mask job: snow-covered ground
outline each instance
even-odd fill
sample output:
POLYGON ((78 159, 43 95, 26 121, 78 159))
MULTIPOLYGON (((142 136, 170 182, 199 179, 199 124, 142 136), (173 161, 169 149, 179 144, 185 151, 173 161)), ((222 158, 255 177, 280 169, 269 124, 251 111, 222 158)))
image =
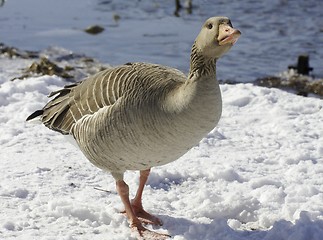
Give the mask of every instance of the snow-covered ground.
MULTIPOLYGON (((153 169, 144 193, 144 206, 163 220, 164 225, 155 231, 167 233, 177 240, 264 240, 323 240, 323 101, 315 98, 306 98, 275 89, 262 88, 247 84, 221 85, 224 104, 223 116, 218 126, 194 148, 178 160, 170 164, 153 169)), ((28 64, 28 60, 0 58, 0 152, 1 156, 0 175, 0 239, 39 240, 80 240, 135 239, 128 227, 127 219, 121 214, 122 204, 115 190, 115 183, 111 176, 90 164, 76 148, 65 141, 64 137, 40 125, 27 124, 25 120, 28 115, 46 103, 48 93, 66 84, 65 80, 55 76, 32 77, 22 80, 8 81, 28 64), (94 188, 104 189, 111 192, 100 191, 94 188)), ((128 172, 125 178, 133 195, 138 183, 138 172, 128 172)))

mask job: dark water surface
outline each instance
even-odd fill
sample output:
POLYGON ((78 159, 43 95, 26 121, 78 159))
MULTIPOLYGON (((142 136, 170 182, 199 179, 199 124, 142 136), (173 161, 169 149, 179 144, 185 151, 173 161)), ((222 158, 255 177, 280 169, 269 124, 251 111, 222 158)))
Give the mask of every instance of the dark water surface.
MULTIPOLYGON (((306 53, 310 54, 310 64, 314 69, 313 74, 323 77, 323 0, 310 0, 304 1, 272 0, 262 1, 248 0, 214 1, 193 0, 193 14, 188 14, 184 9, 180 13, 181 17, 174 17, 175 0, 134 0, 130 1, 122 0, 6 0, 0 10, 0 42, 23 49, 34 50, 41 50, 50 46, 58 46, 99 59, 101 61, 115 65, 131 61, 141 61, 158 63, 175 67, 187 72, 189 65, 189 55, 191 46, 204 20, 211 16, 222 15, 230 17, 234 26, 242 31, 242 36, 230 52, 218 63, 218 74, 220 79, 227 79, 241 81, 252 81, 259 77, 276 74, 285 70, 289 64, 294 64, 299 54, 306 53), (87 27, 96 24, 103 26, 106 30, 98 35, 93 36, 81 31, 87 27), (120 16, 120 20, 116 22, 116 16, 120 16)), ((183 6, 186 1, 182 0, 183 6)))

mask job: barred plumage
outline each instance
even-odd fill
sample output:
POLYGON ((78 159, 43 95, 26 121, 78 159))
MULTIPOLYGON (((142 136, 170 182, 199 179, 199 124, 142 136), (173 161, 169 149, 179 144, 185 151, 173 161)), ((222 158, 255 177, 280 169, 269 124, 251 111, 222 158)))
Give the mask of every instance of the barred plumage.
POLYGON ((169 80, 173 83, 186 81, 186 76, 176 70, 158 65, 143 63, 131 63, 115 68, 106 70, 86 79, 79 83, 66 86, 62 89, 51 93, 48 97, 56 97, 46 104, 42 111, 41 121, 48 127, 63 134, 69 134, 74 123, 85 115, 94 113, 103 107, 113 105, 123 94, 138 95, 135 91, 138 90, 137 86, 149 94, 149 90, 153 91, 153 86, 157 89, 159 85, 166 88, 169 80), (146 75, 155 76, 160 76, 160 80, 154 77, 146 77, 146 75))
POLYGON ((240 35, 238 30, 233 29, 229 19, 224 17, 215 17, 207 20, 192 47, 190 69, 188 77, 178 70, 160 65, 144 63, 130 63, 100 72, 76 84, 66 86, 62 89, 54 92, 48 96, 55 97, 45 105, 43 109, 37 111, 26 119, 30 120, 39 116, 44 125, 51 129, 66 135, 72 135, 84 155, 96 166, 112 173, 117 183, 117 189, 123 201, 131 224, 140 232, 145 231, 137 217, 132 205, 152 221, 160 225, 160 221, 144 211, 141 204, 141 196, 144 185, 151 167, 165 164, 177 159, 200 141, 219 121, 222 110, 222 103, 219 85, 216 79, 216 70, 215 66, 217 59, 227 52, 240 35), (138 192, 131 206, 129 200, 129 192, 123 180, 123 175, 126 170, 142 170, 138 192))

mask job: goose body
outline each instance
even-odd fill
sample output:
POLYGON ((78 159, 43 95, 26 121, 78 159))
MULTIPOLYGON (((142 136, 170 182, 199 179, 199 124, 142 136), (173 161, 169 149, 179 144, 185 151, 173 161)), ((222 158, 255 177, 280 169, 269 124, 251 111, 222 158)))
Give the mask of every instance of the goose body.
POLYGON ((127 170, 142 170, 174 161, 199 142, 208 132, 214 128, 220 117, 222 104, 219 86, 213 75, 209 78, 205 77, 203 81, 194 81, 194 76, 191 81, 187 81, 187 76, 175 69, 158 65, 143 63, 132 63, 103 71, 85 80, 79 84, 67 87, 56 94, 56 98, 45 106, 42 121, 51 129, 67 134, 72 134, 85 156, 95 165, 114 174, 121 174, 127 170), (62 111, 57 111, 56 107, 61 107, 62 111))
MULTIPOLYGON (((176 69, 159 65, 146 63, 130 63, 100 72, 76 84, 70 85, 51 94, 54 98, 46 104, 44 108, 35 112, 27 120, 37 117, 49 128, 63 134, 72 136, 85 156, 96 166, 112 173, 117 183, 117 189, 124 203, 131 224, 135 226, 139 232, 148 231, 138 223, 135 208, 136 204, 129 205, 128 200, 122 196, 122 192, 126 186, 123 180, 123 173, 127 170, 140 170, 143 175, 153 167, 166 164, 177 159, 198 143, 205 135, 215 127, 220 118, 222 110, 222 102, 220 89, 216 76, 216 60, 229 50, 241 33, 237 30, 233 29, 229 19, 224 17, 215 17, 207 20, 193 45, 191 55, 190 71, 188 76, 176 69), (222 26, 226 26, 226 30, 221 31, 222 26), (208 39, 208 35, 212 35, 214 39, 208 39), (229 28, 230 33, 226 33, 229 28)), ((143 185, 139 187, 135 200, 141 204, 141 196, 143 185)), ((150 220, 159 223, 156 219, 149 215, 150 220)))

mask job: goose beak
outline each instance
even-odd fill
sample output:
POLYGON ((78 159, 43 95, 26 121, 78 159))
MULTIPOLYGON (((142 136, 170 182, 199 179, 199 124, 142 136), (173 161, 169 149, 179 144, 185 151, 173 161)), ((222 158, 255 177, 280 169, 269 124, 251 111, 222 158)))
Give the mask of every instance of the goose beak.
POLYGON ((219 34, 217 39, 220 46, 224 45, 229 44, 233 45, 237 41, 241 34, 241 33, 239 30, 235 29, 230 26, 226 24, 221 24, 219 27, 219 34))

